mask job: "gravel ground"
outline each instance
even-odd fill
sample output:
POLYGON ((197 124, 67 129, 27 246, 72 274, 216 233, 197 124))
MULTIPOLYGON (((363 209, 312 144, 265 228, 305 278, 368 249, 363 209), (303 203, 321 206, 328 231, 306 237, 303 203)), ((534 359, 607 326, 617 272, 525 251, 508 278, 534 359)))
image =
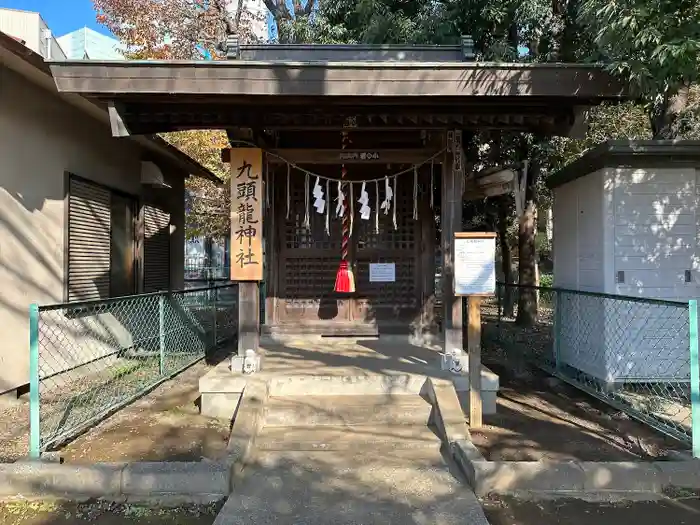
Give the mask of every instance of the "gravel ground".
POLYGON ((0 405, 0 463, 14 462, 21 457, 25 457, 28 453, 29 429, 29 407, 28 394, 21 399, 3 400, 0 405))
MULTIPOLYGON (((198 380, 214 365, 215 359, 209 362, 201 361, 90 429, 63 447, 59 452, 68 461, 94 462, 99 461, 130 461, 149 460, 196 461, 204 457, 217 457, 225 449, 230 429, 229 422, 204 417, 199 414, 198 401, 198 380)), ((29 404, 27 395, 18 400, 4 401, 0 408, 0 462, 13 462, 28 455, 29 423, 29 404)), ((144 373, 144 368, 140 368, 119 378, 123 381, 136 380, 144 373)), ((72 410, 75 415, 82 407, 77 405, 72 410)))
POLYGON ((0 525, 75 525, 93 523, 105 525, 211 525, 224 502, 203 506, 190 505, 185 507, 169 508, 161 508, 112 503, 99 501, 78 504, 67 502, 39 501, 20 501, 16 502, 0 503, 0 525))
POLYGON ((490 498, 482 501, 483 508, 491 525, 655 525, 663 524, 676 525, 697 525, 700 521, 700 499, 697 494, 689 493, 655 501, 635 501, 608 503, 593 502, 571 499, 528 501, 511 498, 490 498))
POLYGON ((117 412, 96 426, 90 429, 60 449, 59 452, 66 462, 80 462, 84 463, 134 461, 198 461, 205 457, 214 459, 225 453, 230 431, 230 422, 199 415, 199 380, 212 366, 202 360, 171 380, 164 383, 145 396, 117 412))

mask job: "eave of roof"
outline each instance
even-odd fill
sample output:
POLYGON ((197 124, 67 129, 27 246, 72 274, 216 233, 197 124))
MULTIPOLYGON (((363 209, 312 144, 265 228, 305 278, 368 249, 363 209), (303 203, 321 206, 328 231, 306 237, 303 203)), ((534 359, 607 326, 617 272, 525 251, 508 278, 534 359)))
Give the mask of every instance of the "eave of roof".
POLYGON ((598 145, 547 178, 546 184, 551 190, 606 167, 636 166, 642 162, 653 162, 662 158, 665 164, 673 164, 688 163, 700 165, 700 141, 694 140, 610 140, 598 145))
MULTIPOLYGON (((212 172, 184 153, 157 135, 134 136, 132 139, 148 150, 163 157, 171 162, 175 162, 179 167, 192 175, 202 177, 218 184, 222 183, 221 179, 212 172)), ((11 36, 0 31, 0 46, 19 58, 38 72, 47 76, 49 81, 45 84, 50 85, 54 83, 51 77, 51 70, 48 63, 39 55, 11 36)), ((101 119, 109 125, 109 119, 106 108, 98 102, 79 97, 70 101, 74 105, 93 116, 97 116, 95 110, 99 112, 101 119)))
POLYGON ((121 98, 138 96, 149 97, 160 95, 194 95, 216 97, 232 96, 299 95, 321 97, 403 97, 408 101, 423 96, 481 97, 486 96, 523 98, 532 97, 551 97, 554 103, 557 99, 579 100, 581 104, 630 98, 627 90, 600 65, 451 62, 387 62, 375 61, 311 62, 234 60, 212 61, 94 61, 73 60, 50 63, 59 91, 90 96, 121 98))

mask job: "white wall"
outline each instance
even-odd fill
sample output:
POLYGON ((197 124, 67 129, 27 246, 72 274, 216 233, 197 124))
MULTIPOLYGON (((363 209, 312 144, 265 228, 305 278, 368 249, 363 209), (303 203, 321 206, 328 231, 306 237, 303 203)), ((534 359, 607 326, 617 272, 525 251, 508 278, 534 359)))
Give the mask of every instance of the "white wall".
MULTIPOLYGON (((555 286, 576 290, 680 301, 700 295, 699 255, 700 219, 697 214, 698 176, 694 168, 605 168, 554 189, 554 268, 555 286), (685 283, 685 270, 693 269, 692 283, 685 283), (624 271, 624 284, 616 281, 618 271, 624 271)), ((650 303, 624 299, 561 292, 559 299, 561 334, 560 355, 563 362, 604 381, 688 381, 688 357, 687 310, 681 305, 650 303)))
POLYGON ((597 292, 602 292, 604 288, 604 240, 601 234, 604 216, 603 191, 603 170, 556 188, 554 192, 553 250, 554 256, 554 283, 556 287, 597 292))
MULTIPOLYGON (((86 115, 64 101, 57 94, 35 86, 15 72, 0 66, 0 339, 0 393, 25 384, 28 379, 28 311, 30 303, 47 304, 62 302, 64 289, 65 171, 138 196, 144 191, 140 181, 141 150, 134 142, 112 138, 109 126, 86 115)), ((74 343, 65 344, 52 368, 56 371, 67 364, 60 359, 77 350, 99 354, 107 346, 128 336, 117 320, 105 315, 95 323, 53 315, 57 330, 70 331, 74 343)), ((169 178, 173 188, 170 198, 175 229, 171 242, 173 287, 182 288, 184 229, 183 179, 169 178)))
POLYGON ((60 45, 48 26, 41 18, 40 21, 40 49, 39 53, 47 60, 66 60, 66 55, 60 45))
POLYGON ((1 31, 11 36, 25 41, 25 45, 33 51, 43 56, 43 52, 41 48, 40 35, 41 18, 38 13, 11 9, 3 9, 0 9, 0 31, 1 31))
POLYGON ((58 60, 65 59, 66 56, 55 37, 51 34, 48 26, 38 13, 11 9, 4 9, 0 8, 0 31, 16 38, 24 40, 26 47, 37 53, 47 59, 58 60))
POLYGON ((697 269, 698 245, 698 219, 696 215, 696 175, 694 167, 681 168, 622 168, 614 169, 615 185, 612 191, 615 211, 614 252, 614 274, 624 271, 624 283, 617 283, 613 293, 662 299, 685 300, 699 295, 698 285, 700 278, 697 271, 693 272, 692 282, 685 283, 685 270, 697 269))

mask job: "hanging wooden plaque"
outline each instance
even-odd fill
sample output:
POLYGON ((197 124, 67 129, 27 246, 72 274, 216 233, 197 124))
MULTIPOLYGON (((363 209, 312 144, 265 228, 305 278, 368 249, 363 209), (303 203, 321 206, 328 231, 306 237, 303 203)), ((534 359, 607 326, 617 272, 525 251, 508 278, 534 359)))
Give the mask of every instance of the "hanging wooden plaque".
POLYGON ((263 260, 262 237, 264 194, 263 195, 262 150, 258 148, 232 148, 230 154, 231 180, 231 251, 230 278, 234 281, 263 281, 263 260))

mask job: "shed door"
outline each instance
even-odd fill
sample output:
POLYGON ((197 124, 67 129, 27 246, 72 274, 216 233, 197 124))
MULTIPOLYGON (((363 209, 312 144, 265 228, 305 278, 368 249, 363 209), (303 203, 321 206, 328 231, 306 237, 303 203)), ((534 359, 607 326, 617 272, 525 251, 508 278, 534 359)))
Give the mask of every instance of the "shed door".
POLYGON ((146 293, 170 289, 170 214, 161 207, 154 205, 148 204, 143 206, 144 238, 144 289, 146 293))
POLYGON ((69 196, 68 201, 69 209, 67 266, 67 298, 68 302, 109 298, 110 286, 110 260, 111 198, 109 189, 70 176, 69 181, 69 196))

